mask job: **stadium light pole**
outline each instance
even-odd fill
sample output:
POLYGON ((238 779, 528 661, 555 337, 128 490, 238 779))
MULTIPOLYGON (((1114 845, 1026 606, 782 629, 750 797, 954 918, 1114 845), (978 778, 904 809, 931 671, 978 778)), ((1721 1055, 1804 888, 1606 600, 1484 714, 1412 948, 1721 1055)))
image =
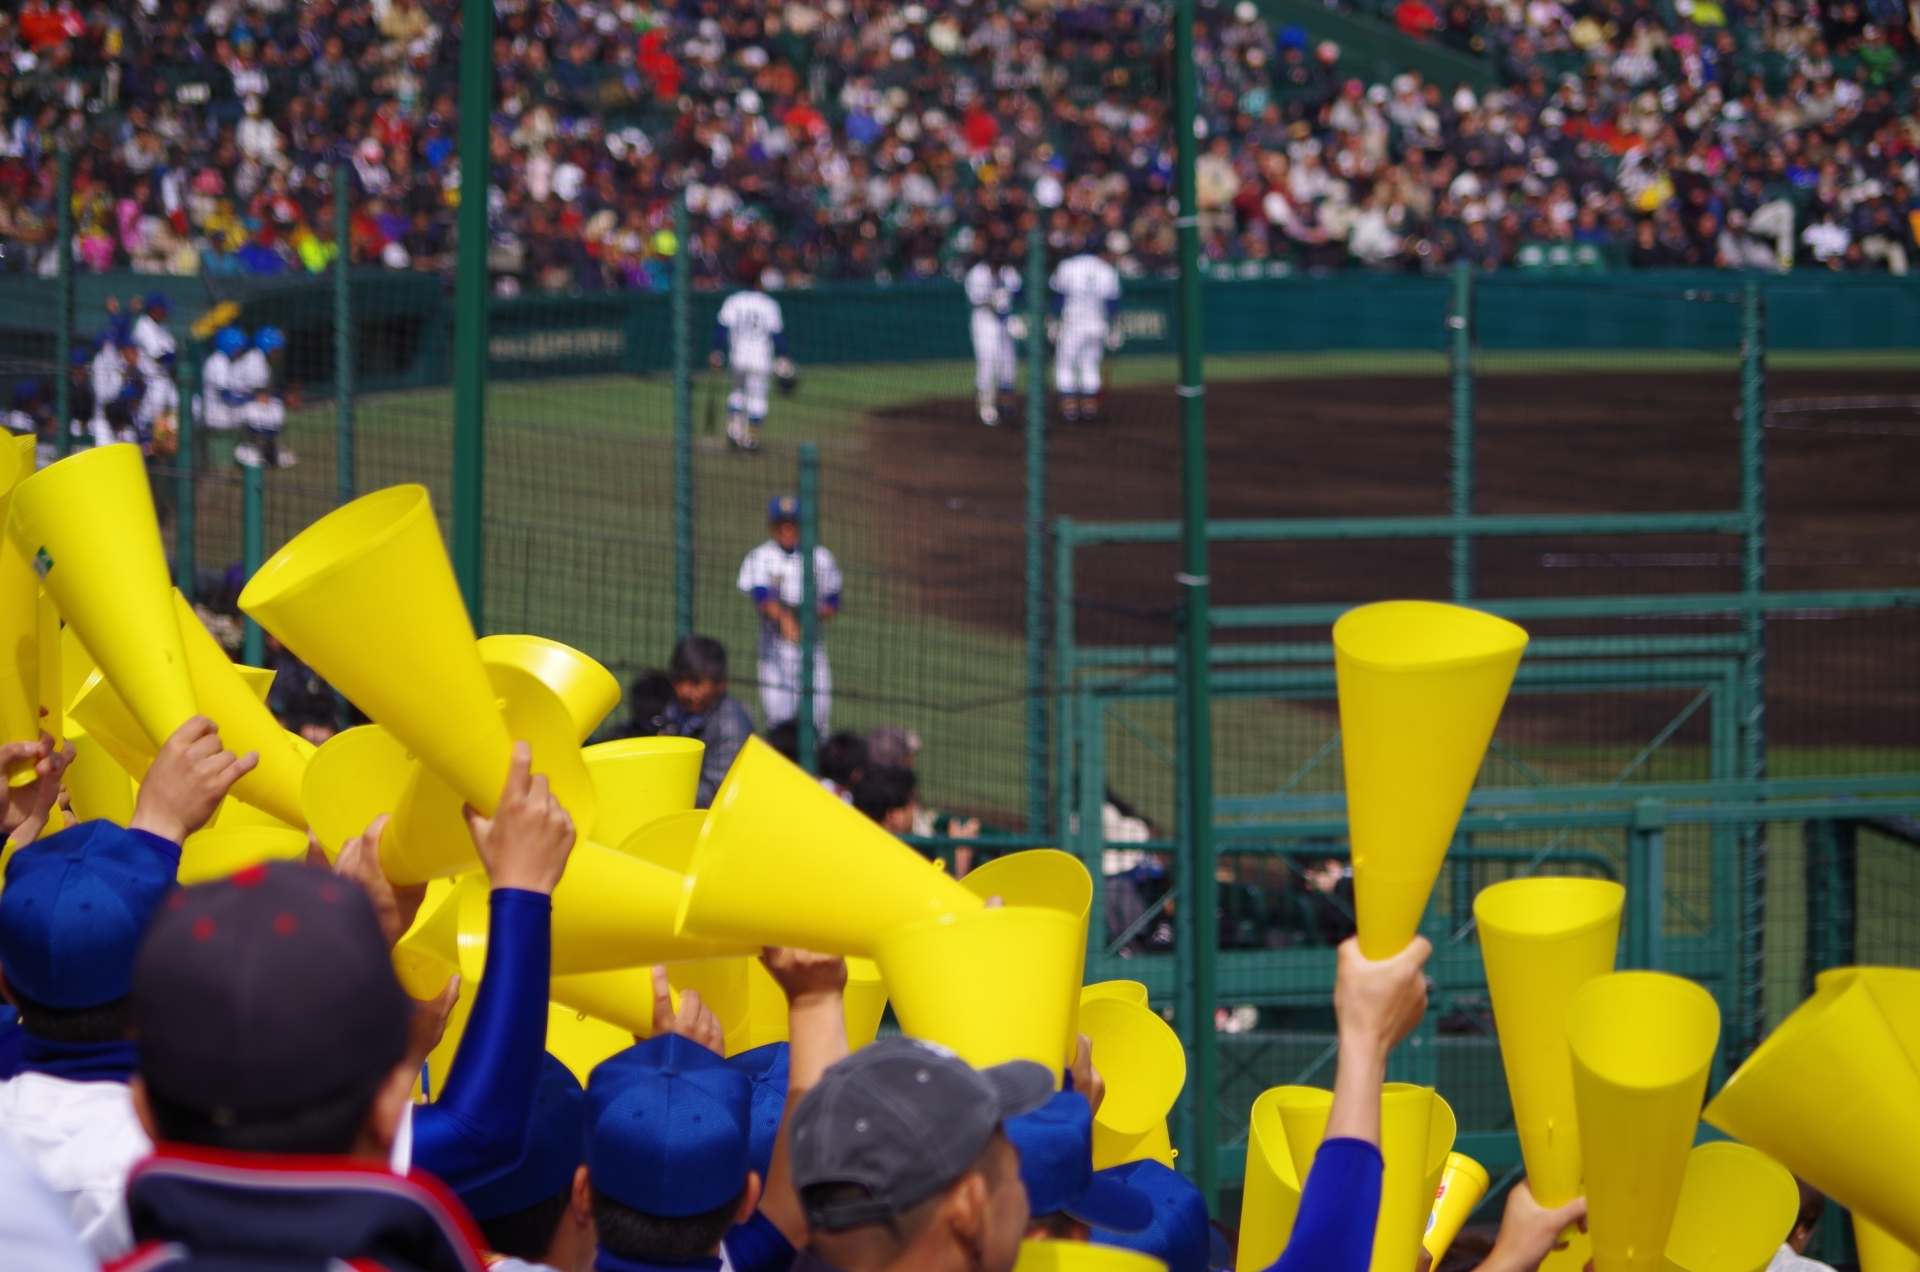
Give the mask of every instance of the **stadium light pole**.
POLYGON ((454 413, 452 471, 452 561, 474 628, 483 631, 485 382, 488 339, 487 207, 490 166, 493 0, 462 0, 458 148, 461 178, 457 230, 454 354, 454 413))
POLYGON ((1177 393, 1182 413, 1182 568, 1175 578, 1183 591, 1181 640, 1186 681, 1182 697, 1185 755, 1183 899, 1176 909, 1178 947, 1187 953, 1189 1010, 1181 1014, 1192 1067, 1191 1140, 1194 1180, 1211 1210, 1217 1200, 1217 1043, 1214 1030, 1217 935, 1212 820, 1209 551, 1206 534, 1207 505, 1199 228, 1195 171, 1198 88, 1193 46, 1194 0, 1177 0, 1173 10, 1175 123, 1177 151, 1176 226, 1179 257, 1177 393))

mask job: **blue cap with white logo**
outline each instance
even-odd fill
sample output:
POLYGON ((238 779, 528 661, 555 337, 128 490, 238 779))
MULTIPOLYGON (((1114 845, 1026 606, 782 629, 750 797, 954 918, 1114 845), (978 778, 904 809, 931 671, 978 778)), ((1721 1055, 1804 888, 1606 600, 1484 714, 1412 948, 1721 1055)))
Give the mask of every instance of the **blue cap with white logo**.
POLYGON ((620 1204, 656 1217, 681 1218, 710 1213, 742 1193, 750 1168, 752 1079, 707 1049, 676 1034, 651 1038, 603 1062, 591 1073, 587 1091, 586 1158, 596 1188, 620 1204))
POLYGON ((801 507, 798 497, 790 494, 781 494, 770 499, 767 509, 767 518, 770 523, 785 521, 798 521, 801 507))

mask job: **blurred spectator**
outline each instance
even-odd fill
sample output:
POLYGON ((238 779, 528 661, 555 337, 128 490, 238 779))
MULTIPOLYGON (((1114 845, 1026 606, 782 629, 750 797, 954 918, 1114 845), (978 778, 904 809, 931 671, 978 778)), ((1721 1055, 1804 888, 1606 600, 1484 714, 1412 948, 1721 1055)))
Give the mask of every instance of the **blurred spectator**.
POLYGON ((907 835, 912 833, 917 801, 915 793, 916 780, 912 770, 874 766, 863 774, 853 793, 853 803, 857 809, 893 835, 907 835))
POLYGON ((695 807, 707 808, 744 742, 753 732, 752 720, 745 707, 728 692, 728 665, 725 647, 709 637, 690 636, 682 638, 673 649, 668 672, 674 696, 660 716, 659 735, 698 738, 705 746, 695 807))
POLYGON ((631 719, 624 736, 635 737, 648 737, 660 734, 664 726, 666 711, 675 698, 672 678, 664 672, 656 670, 645 670, 635 674, 630 689, 631 719))

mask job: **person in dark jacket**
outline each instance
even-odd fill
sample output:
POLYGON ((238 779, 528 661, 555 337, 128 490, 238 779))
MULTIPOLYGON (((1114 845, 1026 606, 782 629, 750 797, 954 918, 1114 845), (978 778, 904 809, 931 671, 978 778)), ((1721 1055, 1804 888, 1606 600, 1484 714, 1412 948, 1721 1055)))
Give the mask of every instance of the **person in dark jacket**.
POLYGON ((746 739, 754 733, 751 714, 728 690, 728 667, 725 647, 709 637, 687 636, 677 642, 670 661, 668 675, 673 684, 674 698, 661 717, 660 735, 694 738, 705 744, 695 807, 707 808, 746 739))

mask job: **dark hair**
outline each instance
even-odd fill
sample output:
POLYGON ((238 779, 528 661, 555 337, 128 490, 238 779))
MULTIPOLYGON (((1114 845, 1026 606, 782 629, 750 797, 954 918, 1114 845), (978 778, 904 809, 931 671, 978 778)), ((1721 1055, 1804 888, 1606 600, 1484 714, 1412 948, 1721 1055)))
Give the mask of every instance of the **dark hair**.
POLYGON ((668 673, 673 682, 698 681, 724 682, 728 679, 727 656, 725 648, 719 641, 703 636, 686 636, 676 643, 671 656, 668 673))
POLYGON ((1471 1272, 1479 1267, 1491 1252, 1493 1240, 1483 1232, 1468 1230, 1460 1232, 1436 1267, 1433 1272, 1471 1272))
POLYGON ((632 680, 630 691, 632 715, 627 735, 633 737, 657 736, 662 726, 662 718, 667 707, 675 699, 672 678, 660 670, 651 669, 638 672, 632 680))
POLYGON ((882 820, 886 814, 910 804, 915 795, 916 777, 912 770, 876 766, 866 772, 854 788, 854 804, 858 810, 877 822, 882 820))
POLYGON ((33 1001, 9 983, 23 1031, 48 1041, 66 1043, 94 1043, 122 1041, 130 1035, 132 1027, 130 996, 126 995, 89 1007, 66 1009, 49 1007, 33 1001))
POLYGON ((1799 1205, 1794 1229, 1811 1231, 1823 1216, 1826 1205, 1826 1198, 1821 1192, 1796 1176, 1795 1180, 1799 1194, 1799 1205))
POLYGON ((843 786, 852 787, 868 763, 868 750, 865 740, 856 733, 843 731, 832 734, 820 747, 818 769, 821 776, 828 778, 843 786))
POLYGON ((360 1078, 342 1090, 292 1110, 233 1121, 178 1103, 149 1081, 147 1085, 148 1101, 162 1140, 234 1151, 307 1154, 342 1154, 351 1150, 376 1096, 391 1070, 381 1069, 360 1078))
POLYGON ((572 1180, 552 1196, 510 1213, 477 1221, 491 1252, 537 1264, 545 1257, 568 1206, 572 1190, 572 1180))
POLYGON ((1076 1235, 1078 1222, 1072 1215, 1064 1211, 1057 1211, 1052 1213, 1030 1216, 1029 1229, 1037 1227, 1042 1230, 1048 1239, 1063 1240, 1074 1240, 1076 1235))
POLYGON ((745 1190, 721 1206, 702 1214, 678 1218, 651 1215, 620 1203, 596 1187, 592 1189, 592 1208, 600 1245, 620 1257, 649 1262, 663 1262, 709 1257, 730 1228, 745 1190))
POLYGON ((765 735, 765 741, 787 759, 798 763, 798 728, 796 720, 787 720, 774 725, 768 729, 765 735))

